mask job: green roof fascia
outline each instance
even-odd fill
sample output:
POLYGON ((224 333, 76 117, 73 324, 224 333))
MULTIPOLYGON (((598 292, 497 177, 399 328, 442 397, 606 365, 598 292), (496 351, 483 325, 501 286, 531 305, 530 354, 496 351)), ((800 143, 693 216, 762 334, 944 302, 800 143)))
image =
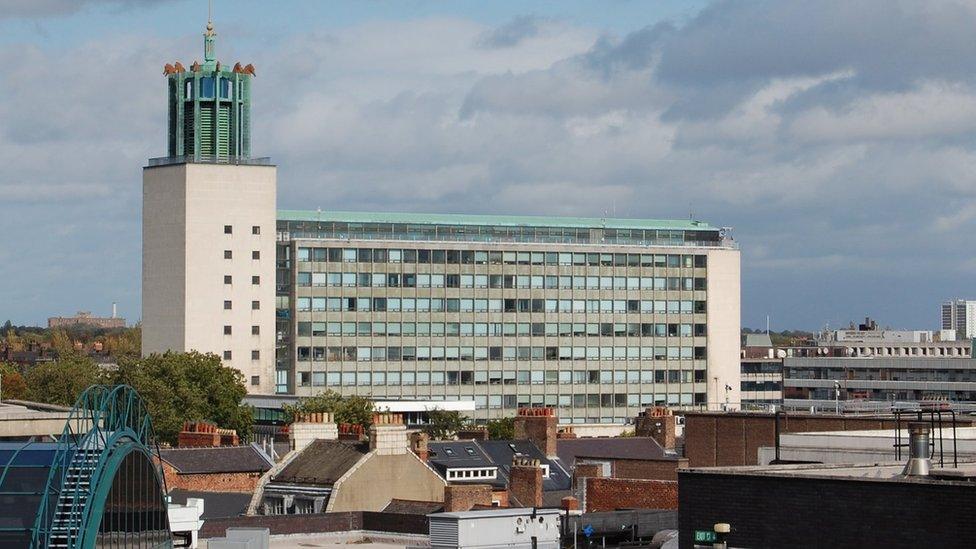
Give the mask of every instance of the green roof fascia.
POLYGON ((290 210, 277 210, 278 221, 310 221, 360 223, 391 223, 421 225, 488 226, 515 226, 538 227, 630 229, 689 230, 719 231, 719 229, 701 221, 693 220, 626 219, 604 218, 489 215, 406 213, 327 211, 290 210))

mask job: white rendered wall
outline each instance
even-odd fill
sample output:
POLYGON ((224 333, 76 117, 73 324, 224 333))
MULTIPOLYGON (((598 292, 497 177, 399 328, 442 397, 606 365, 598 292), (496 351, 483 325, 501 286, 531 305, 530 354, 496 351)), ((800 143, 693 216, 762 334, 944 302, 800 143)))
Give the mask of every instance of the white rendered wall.
POLYGON ((271 394, 274 389, 276 181, 276 168, 271 166, 242 166, 200 163, 153 167, 144 169, 143 234, 143 355, 169 350, 211 352, 223 357, 225 351, 231 351, 231 358, 223 363, 243 372, 249 392, 271 394), (232 309, 224 309, 224 300, 232 301, 232 309), (224 326, 231 326, 232 335, 224 335, 224 326), (252 326, 258 326, 260 334, 252 336, 252 326), (232 226, 232 234, 225 234, 224 225, 232 226), (231 250, 232 259, 224 259, 225 250, 231 250), (252 234, 253 226, 260 226, 260 234, 252 234), (252 276, 259 276, 259 284, 252 284, 252 276), (258 351, 259 358, 252 361, 252 351, 258 351), (231 276, 232 284, 225 284, 225 275, 231 276), (254 301, 260 302, 259 309, 251 309, 254 301), (252 384, 252 376, 258 376, 258 384, 252 384), (253 259, 252 252, 258 252, 259 258, 253 259))
POLYGON ((731 409, 739 409, 741 400, 741 376, 740 353, 741 324, 740 307, 740 250, 723 249, 708 251, 707 280, 707 321, 708 401, 710 409, 720 409, 728 401, 731 409), (730 391, 725 390, 726 385, 731 387, 730 391))

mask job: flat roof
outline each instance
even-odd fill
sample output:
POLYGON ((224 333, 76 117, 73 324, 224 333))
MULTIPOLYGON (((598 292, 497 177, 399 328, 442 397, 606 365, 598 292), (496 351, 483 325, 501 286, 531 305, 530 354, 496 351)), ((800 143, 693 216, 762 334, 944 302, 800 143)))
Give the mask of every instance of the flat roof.
POLYGON ((287 221, 313 221, 359 223, 392 223, 422 225, 446 225, 467 226, 471 225, 582 228, 633 229, 692 230, 715 231, 720 230, 705 222, 694 220, 626 219, 574 217, 524 216, 390 212, 311 211, 307 210, 278 210, 277 215, 278 220, 287 221))
POLYGON ((902 473, 906 462, 882 462, 880 463, 848 464, 802 464, 717 467, 678 469, 679 476, 685 473, 795 478, 825 479, 836 479, 854 481, 923 483, 950 483, 976 487, 976 483, 961 480, 976 477, 976 463, 960 463, 956 468, 938 468, 934 461, 930 476, 905 477, 902 473))
POLYGON ((427 515, 428 517, 438 519, 462 519, 485 518, 508 517, 517 517, 536 514, 537 515, 543 515, 562 514, 562 509, 542 508, 501 508, 497 509, 489 509, 473 511, 455 512, 444 512, 427 515))

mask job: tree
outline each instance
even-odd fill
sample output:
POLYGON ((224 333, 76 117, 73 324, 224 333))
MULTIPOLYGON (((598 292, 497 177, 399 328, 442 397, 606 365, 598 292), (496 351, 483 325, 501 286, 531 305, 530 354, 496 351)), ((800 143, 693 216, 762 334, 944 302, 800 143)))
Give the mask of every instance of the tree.
POLYGON ((514 438, 514 417, 505 417, 501 418, 489 420, 486 425, 489 437, 492 440, 509 440, 514 438))
POLYGON ((315 396, 301 399, 294 405, 285 405, 283 408, 287 414, 293 417, 297 414, 306 413, 318 413, 323 412, 332 413, 336 423, 344 423, 357 424, 366 428, 371 425, 374 408, 373 402, 364 397, 354 395, 348 396, 343 396, 332 390, 327 390, 315 396))
POLYGON ((174 444, 184 422, 201 420, 210 421, 223 428, 235 429, 243 440, 249 439, 252 430, 253 408, 242 404, 242 399, 247 393, 243 375, 237 370, 223 366, 219 357, 213 354, 167 352, 163 355, 155 354, 146 358, 121 360, 114 381, 119 384, 128 384, 138 391, 153 419, 154 428, 159 439, 174 444))
POLYGON ((41 364, 28 371, 25 377, 28 398, 33 401, 72 407, 83 391, 92 385, 110 383, 112 377, 97 366, 90 358, 74 352, 68 352, 60 355, 57 361, 41 364))
POLYGON ((25 380, 23 376, 14 364, 0 363, 0 400, 11 399, 23 399, 27 398, 27 388, 25 380))
POLYGON ((436 409, 427 412, 429 422, 422 429, 434 440, 440 440, 453 439, 457 432, 462 429, 469 423, 469 419, 461 414, 457 411, 447 411, 436 409))

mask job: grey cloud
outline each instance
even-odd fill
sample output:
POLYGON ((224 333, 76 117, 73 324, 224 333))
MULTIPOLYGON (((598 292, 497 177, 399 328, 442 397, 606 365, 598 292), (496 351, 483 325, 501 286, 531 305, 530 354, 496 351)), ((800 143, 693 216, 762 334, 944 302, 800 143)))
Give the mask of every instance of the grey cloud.
POLYGON ((533 15, 521 15, 504 24, 485 32, 477 38, 476 44, 481 47, 490 49, 511 48, 530 38, 537 36, 540 31, 540 18, 533 15))

